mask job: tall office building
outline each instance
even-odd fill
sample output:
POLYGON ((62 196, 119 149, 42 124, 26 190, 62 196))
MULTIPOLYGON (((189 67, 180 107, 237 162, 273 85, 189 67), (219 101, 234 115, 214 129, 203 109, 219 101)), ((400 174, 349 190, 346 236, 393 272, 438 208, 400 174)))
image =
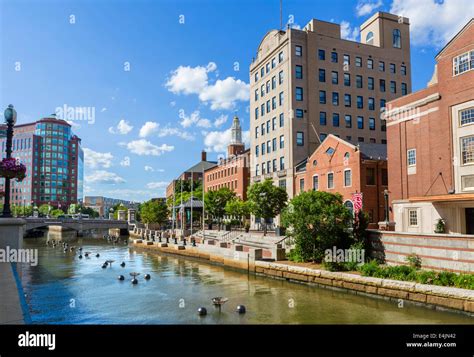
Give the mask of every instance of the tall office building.
POLYGON ((405 18, 386 13, 378 12, 361 25, 360 32, 361 42, 342 39, 340 25, 312 19, 302 30, 289 28, 284 31, 273 30, 267 33, 259 45, 256 57, 250 67, 251 105, 251 181, 256 182, 266 178, 272 178, 276 184, 286 188, 290 198, 294 196, 293 170, 296 165, 311 155, 329 133, 353 144, 360 142, 386 144, 386 123, 380 120, 380 113, 386 102, 411 92, 409 21, 405 18))
MULTIPOLYGON (((11 203, 23 206, 49 204, 55 207, 67 208, 70 204, 82 201, 83 197, 83 165, 84 155, 81 146, 81 139, 72 133, 70 124, 63 120, 57 119, 53 115, 32 123, 17 125, 14 128, 13 146, 12 157, 19 159, 27 167, 26 178, 21 182, 11 181, 11 203)), ((5 150, 6 138, 0 138, 0 144, 2 159, 6 156, 5 150)), ((4 190, 4 180, 3 177, 0 181, 0 190, 4 190)))

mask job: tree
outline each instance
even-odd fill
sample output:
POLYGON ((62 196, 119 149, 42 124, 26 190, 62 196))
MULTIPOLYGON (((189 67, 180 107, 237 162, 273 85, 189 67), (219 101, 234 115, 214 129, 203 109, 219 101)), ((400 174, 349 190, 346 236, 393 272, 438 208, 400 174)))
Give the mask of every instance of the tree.
POLYGON ((51 209, 52 211, 52 206, 51 206, 47 204, 42 204, 38 209, 39 214, 41 214, 43 216, 47 216, 50 212, 51 209))
POLYGON ((338 249, 346 249, 350 247, 352 239, 349 230, 352 218, 352 214, 343 204, 342 195, 318 191, 308 191, 301 193, 292 199, 282 215, 284 226, 289 227, 288 233, 295 241, 295 249, 294 253, 298 260, 305 261, 312 260, 317 262, 321 262, 324 256, 326 249, 333 249, 334 246, 338 249))
POLYGON ((55 218, 56 218, 61 215, 64 215, 64 211, 62 209, 56 208, 57 209, 52 209, 50 213, 51 216, 55 218))
POLYGON ((226 212, 225 209, 227 202, 235 198, 235 193, 228 188, 224 187, 220 189, 215 191, 208 191, 205 196, 205 208, 209 215, 213 217, 218 219, 218 229, 220 229, 220 221, 226 212))
POLYGON ((250 207, 247 201, 244 201, 239 198, 235 198, 235 199, 230 200, 226 203, 225 210, 228 215, 233 216, 239 217, 240 225, 241 227, 243 219, 246 217, 250 214, 250 207))
POLYGON ((267 220, 276 217, 286 206, 288 198, 286 190, 280 187, 274 186, 272 179, 267 179, 262 182, 255 183, 248 188, 247 195, 251 213, 252 213, 257 217, 264 218, 264 236, 267 232, 267 220))
POLYGON ((142 204, 140 208, 140 212, 142 221, 147 224, 154 223, 162 225, 167 221, 169 214, 168 208, 166 204, 160 201, 155 200, 151 200, 142 204))

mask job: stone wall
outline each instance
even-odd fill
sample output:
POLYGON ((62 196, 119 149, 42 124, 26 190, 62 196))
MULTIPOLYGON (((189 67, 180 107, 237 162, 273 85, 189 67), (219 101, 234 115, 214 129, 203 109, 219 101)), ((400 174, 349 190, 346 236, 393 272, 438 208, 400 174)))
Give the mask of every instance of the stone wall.
POLYGON ((372 246, 374 250, 371 255, 389 264, 406 264, 406 257, 411 254, 417 254, 422 260, 422 267, 427 269, 444 270, 462 273, 474 273, 474 236, 464 235, 434 234, 426 234, 394 232, 373 230, 369 230, 370 237, 372 246))

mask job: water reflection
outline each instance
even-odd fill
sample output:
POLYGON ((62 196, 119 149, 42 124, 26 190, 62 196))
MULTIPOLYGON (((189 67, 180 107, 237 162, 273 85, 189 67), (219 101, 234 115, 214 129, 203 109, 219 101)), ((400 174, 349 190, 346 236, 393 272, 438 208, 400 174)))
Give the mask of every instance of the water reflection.
POLYGON ((25 267, 23 271, 23 283, 34 323, 81 324, 204 324, 321 323, 472 323, 472 319, 461 314, 435 311, 426 308, 407 305, 400 310, 395 302, 360 296, 354 294, 259 277, 214 265, 167 255, 159 255, 123 245, 123 240, 116 244, 105 239, 100 235, 95 238, 87 237, 61 237, 77 247, 92 253, 88 258, 78 259, 79 251, 65 253, 59 244, 56 248, 46 245, 46 240, 55 238, 30 239, 25 241, 26 248, 39 248, 39 265, 35 267, 25 267), (212 306, 211 297, 222 296, 229 299, 220 312, 212 306), (137 285, 131 285, 130 272, 140 272, 137 285), (199 317, 196 310, 201 306, 205 306, 208 311, 207 317, 199 317), (236 305, 246 305, 246 314, 235 313, 236 305), (116 262, 105 269, 100 268, 107 259, 116 262), (144 280, 144 274, 151 274, 151 280, 144 280), (125 275, 124 282, 117 279, 118 275, 125 275), (122 261, 126 263, 125 267, 119 266, 122 261))

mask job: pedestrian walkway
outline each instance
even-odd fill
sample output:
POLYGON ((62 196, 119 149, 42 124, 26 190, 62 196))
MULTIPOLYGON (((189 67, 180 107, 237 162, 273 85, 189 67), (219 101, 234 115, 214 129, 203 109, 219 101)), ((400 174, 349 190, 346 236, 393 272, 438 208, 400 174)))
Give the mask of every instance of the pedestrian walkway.
POLYGON ((0 324, 24 324, 24 319, 22 307, 16 280, 12 264, 8 263, 0 263, 0 324))

